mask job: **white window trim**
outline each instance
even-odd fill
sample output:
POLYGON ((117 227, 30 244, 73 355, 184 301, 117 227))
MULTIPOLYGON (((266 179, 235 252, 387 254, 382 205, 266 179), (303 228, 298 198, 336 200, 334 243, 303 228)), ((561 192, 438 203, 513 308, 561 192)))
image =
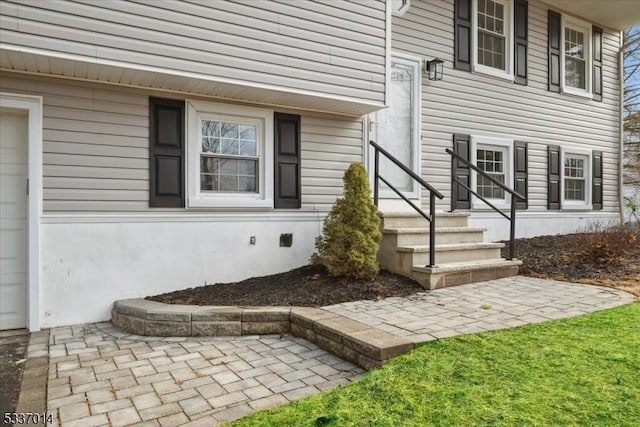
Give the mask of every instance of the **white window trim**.
POLYGON ((587 149, 568 147, 561 147, 561 172, 560 187, 561 209, 566 210, 592 210, 593 206, 592 205, 592 151, 587 149), (568 155, 574 155, 584 157, 586 158, 585 165, 585 201, 564 200, 565 178, 564 171, 565 157, 568 155))
POLYGON ((410 7, 410 1, 412 0, 404 0, 404 2, 401 7, 397 10, 394 10, 393 3, 391 0, 389 0, 389 6, 392 12, 393 16, 402 16, 410 7))
POLYGON ((506 70, 502 71, 494 68, 478 64, 478 56, 477 52, 478 46, 477 0, 473 0, 472 5, 472 55, 473 71, 479 73, 507 80, 514 81, 514 47, 515 43, 514 36, 514 9, 512 0, 491 0, 503 4, 505 8, 505 30, 506 34, 505 41, 506 42, 505 51, 506 58, 505 59, 506 70))
POLYGON ((593 65, 592 42, 592 26, 587 22, 562 14, 561 17, 561 36, 560 40, 561 48, 561 65, 560 69, 561 73, 561 87, 563 93, 576 96, 588 98, 592 98, 592 71, 593 65), (584 32, 585 71, 585 88, 584 90, 567 86, 565 82, 566 71, 565 66, 565 27, 584 32))
POLYGON ((187 208, 273 208, 274 187, 273 178, 274 167, 273 138, 274 125, 273 118, 273 110, 227 104, 187 100, 187 126, 186 133, 187 137, 186 152, 187 158, 186 177, 188 191, 187 208), (199 118, 204 115, 211 115, 228 116, 243 117, 260 121, 262 125, 259 131, 258 155, 259 159, 258 184, 259 191, 255 193, 216 193, 200 192, 200 161, 199 118))
MULTIPOLYGON (((471 160, 472 164, 477 165, 477 148, 497 149, 505 151, 504 162, 505 185, 510 188, 513 188, 513 153, 514 139, 488 137, 484 136, 471 136, 471 160)), ((487 198, 487 200, 499 209, 510 209, 511 195, 505 191, 505 198, 501 199, 487 198)), ((491 208, 479 198, 472 194, 471 205, 472 209, 480 209, 485 210, 491 208)), ((477 180, 478 173, 472 170, 470 183, 473 190, 477 192, 477 180)))

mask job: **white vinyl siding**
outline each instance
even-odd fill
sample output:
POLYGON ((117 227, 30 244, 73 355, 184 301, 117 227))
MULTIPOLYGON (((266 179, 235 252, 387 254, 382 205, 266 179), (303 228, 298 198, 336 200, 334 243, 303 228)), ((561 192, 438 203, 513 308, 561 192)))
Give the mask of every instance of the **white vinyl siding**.
MULTIPOLYGON (((0 91, 43 96, 44 107, 43 152, 44 197, 43 208, 45 213, 115 212, 184 212, 184 209, 149 209, 149 96, 167 96, 162 93, 139 90, 130 90, 92 83, 78 83, 58 79, 23 76, 12 73, 0 73, 0 91)), ((362 161, 363 145, 363 126, 360 118, 277 109, 282 113, 301 114, 302 211, 327 212, 342 192, 342 177, 349 164, 362 161)))
MULTIPOLYGON (((441 1, 426 1, 412 0, 410 9, 401 17, 393 17, 392 50, 431 59, 437 57, 445 60, 444 78, 440 81, 423 80, 422 95, 422 177, 447 196, 439 204, 439 209, 450 209, 450 158, 444 150, 452 147, 452 134, 486 135, 528 142, 529 212, 547 212, 547 145, 566 147, 572 145, 603 152, 603 184, 604 214, 616 213, 619 208, 618 177, 619 165, 619 101, 617 56, 619 43, 619 32, 603 29, 603 99, 601 103, 589 99, 548 92, 547 5, 539 1, 529 1, 528 76, 528 86, 516 85, 512 82, 458 70, 452 69, 454 41, 453 22, 453 0, 441 1)), ((423 205, 428 206, 428 193, 423 195, 423 205)))
MULTIPOLYGON (((126 1, 51 1, 3 0, 0 15, 2 22, 0 37, 5 44, 48 51, 56 55, 77 55, 102 61, 114 61, 161 68, 173 72, 199 73, 217 79, 229 79, 250 85, 268 85, 288 90, 309 91, 333 96, 353 98, 369 102, 384 102, 386 46, 385 5, 383 0, 356 3, 279 1, 209 1, 205 2, 169 1, 132 2, 126 1)), ((108 78, 115 83, 138 85, 135 73, 122 72, 108 78)), ((93 79, 101 71, 91 64, 74 70, 73 76, 93 79)), ((54 61, 48 65, 52 74, 67 73, 54 61)))

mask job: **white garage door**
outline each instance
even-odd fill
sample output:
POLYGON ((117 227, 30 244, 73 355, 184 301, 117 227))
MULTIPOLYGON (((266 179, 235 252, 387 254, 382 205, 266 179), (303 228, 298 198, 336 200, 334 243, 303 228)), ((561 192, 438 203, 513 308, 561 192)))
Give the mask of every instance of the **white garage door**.
POLYGON ((26 192, 27 174, 28 119, 26 115, 22 115, 10 112, 2 111, 0 115, 0 299, 0 329, 13 329, 26 327, 27 287, 27 196, 26 192))

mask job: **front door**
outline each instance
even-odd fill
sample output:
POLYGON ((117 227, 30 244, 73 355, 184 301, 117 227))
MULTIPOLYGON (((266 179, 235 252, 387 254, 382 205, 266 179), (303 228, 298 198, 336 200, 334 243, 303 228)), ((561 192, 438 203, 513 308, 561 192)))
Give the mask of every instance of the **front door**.
MULTIPOLYGON (((420 133, 420 61, 407 58, 394 56, 392 59, 389 94, 389 107, 374 114, 372 128, 374 140, 404 164, 419 175, 420 133)), ((418 186, 406 173, 381 155, 380 160, 380 175, 408 198, 415 199, 419 197, 418 186)), ((380 185, 380 197, 384 199, 398 199, 397 195, 383 184, 380 185)))
POLYGON ((28 118, 26 114, 19 114, 8 110, 0 112, 0 300, 0 329, 26 328, 27 288, 27 156, 28 138, 28 118))

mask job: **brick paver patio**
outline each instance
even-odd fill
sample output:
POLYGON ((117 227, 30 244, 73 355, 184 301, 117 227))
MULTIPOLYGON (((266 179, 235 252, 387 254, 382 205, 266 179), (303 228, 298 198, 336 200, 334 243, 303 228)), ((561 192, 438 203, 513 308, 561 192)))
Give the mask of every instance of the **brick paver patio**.
POLYGON ((201 338, 161 338, 126 335, 107 322, 52 329, 50 333, 48 397, 47 408, 63 426, 123 426, 132 424, 154 426, 211 426, 223 421, 239 418, 252 412, 305 397, 358 379, 363 370, 330 354, 305 340, 289 336, 256 336, 201 338))
MULTIPOLYGON (((122 332, 107 322, 58 328, 32 334, 28 352, 28 359, 48 359, 47 408, 60 426, 120 426, 129 425, 166 426, 213 426, 222 421, 240 418, 252 412, 298 399, 357 380, 362 374, 363 370, 330 354, 307 341, 287 335, 193 338, 162 338, 131 335, 122 332)), ((421 293, 408 298, 390 298, 379 301, 362 301, 333 305, 325 309, 416 342, 463 334, 510 327, 583 314, 632 302, 636 299, 630 294, 606 288, 541 280, 521 276, 421 293)))

